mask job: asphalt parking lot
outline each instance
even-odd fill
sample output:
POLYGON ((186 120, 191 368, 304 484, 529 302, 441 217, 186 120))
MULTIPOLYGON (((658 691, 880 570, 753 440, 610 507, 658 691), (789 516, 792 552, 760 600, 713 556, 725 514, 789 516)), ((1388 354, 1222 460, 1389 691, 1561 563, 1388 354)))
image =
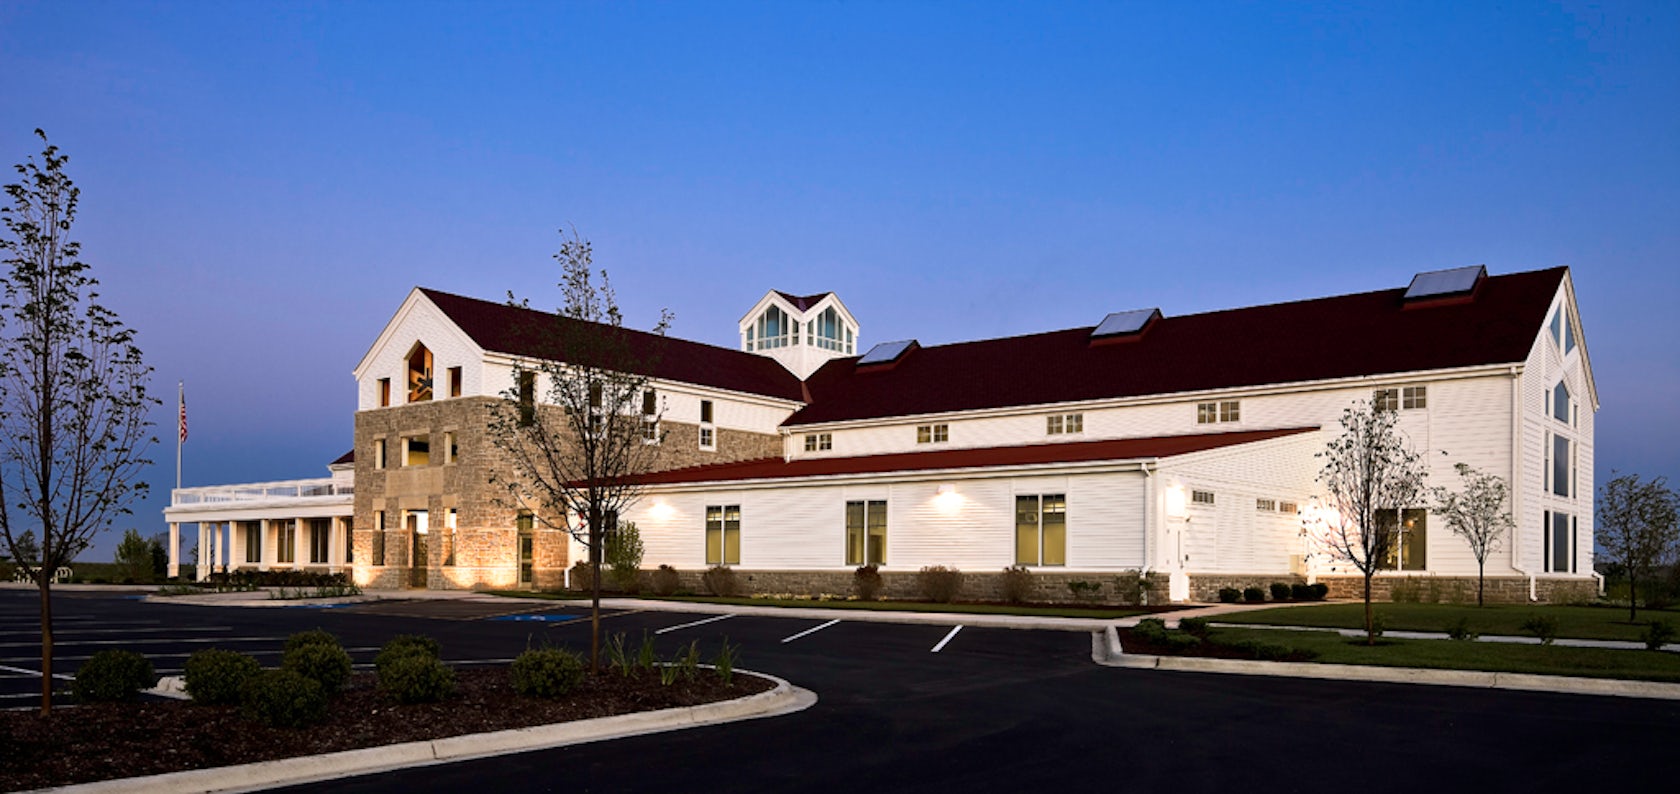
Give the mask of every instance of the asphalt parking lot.
MULTIPOLYGON (((1091 663, 1089 634, 1074 632, 866 623, 845 614, 823 619, 614 610, 603 625, 637 643, 646 631, 666 656, 695 641, 709 658, 724 639, 742 647, 740 666, 781 676, 819 694, 816 706, 788 716, 312 784, 295 791, 434 791, 492 787, 499 791, 762 791, 1038 790, 1051 785, 1184 791, 1316 791, 1357 781, 1363 791, 1484 790, 1550 791, 1671 780, 1657 759, 1667 757, 1680 723, 1680 703, 1541 693, 1113 669, 1091 663)), ((445 658, 459 664, 495 663, 547 642, 582 649, 588 640, 587 611, 540 602, 388 602, 338 609, 196 607, 67 594, 58 600, 62 673, 100 647, 132 647, 148 654, 161 670, 176 669, 192 650, 212 644, 240 648, 271 664, 288 633, 318 626, 338 633, 358 663, 368 663, 379 644, 399 633, 426 633, 441 640, 445 658)), ((0 590, 0 649, 11 671, 0 682, 11 706, 27 705, 39 679, 33 675, 32 593, 0 590)))

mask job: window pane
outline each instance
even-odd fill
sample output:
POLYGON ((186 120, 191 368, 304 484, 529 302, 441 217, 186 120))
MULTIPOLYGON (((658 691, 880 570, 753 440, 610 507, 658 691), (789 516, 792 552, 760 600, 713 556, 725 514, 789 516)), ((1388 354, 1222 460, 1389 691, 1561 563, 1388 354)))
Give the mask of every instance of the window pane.
POLYGON ((867 551, 866 558, 871 565, 886 565, 887 502, 883 501, 872 501, 868 503, 867 528, 867 551))
POLYGON ((1081 433, 1083 429, 1083 419, 1082 414, 1071 414, 1066 417, 1066 433, 1081 433))
POLYGON ((1561 496, 1571 496, 1570 479, 1570 440, 1561 436, 1554 436, 1553 441, 1552 468, 1552 490, 1554 494, 1561 496))
POLYGON ((1402 570, 1425 570, 1427 566, 1426 550, 1427 546, 1427 511, 1419 509, 1403 510, 1402 563, 1402 570))
POLYGON ((721 507, 706 507, 706 564, 715 565, 722 563, 722 555, 723 541, 722 537, 723 525, 721 507))
POLYGON ((1042 565, 1059 566, 1066 564, 1066 532, 1065 495, 1045 495, 1043 499, 1042 531, 1043 555, 1042 565))
POLYGON ((740 506, 726 506, 724 510, 724 563, 731 565, 740 564, 740 506))
POLYGON ((861 501, 846 502, 846 565, 859 566, 863 565, 864 554, 865 506, 861 501))
POLYGON ((1016 503, 1016 563, 1023 565, 1039 565, 1039 547, 1038 516, 1039 500, 1037 496, 1017 496, 1016 503))
POLYGON ((1565 383, 1560 381, 1553 390, 1552 401, 1552 410, 1554 418, 1567 424, 1570 420, 1570 393, 1565 383))

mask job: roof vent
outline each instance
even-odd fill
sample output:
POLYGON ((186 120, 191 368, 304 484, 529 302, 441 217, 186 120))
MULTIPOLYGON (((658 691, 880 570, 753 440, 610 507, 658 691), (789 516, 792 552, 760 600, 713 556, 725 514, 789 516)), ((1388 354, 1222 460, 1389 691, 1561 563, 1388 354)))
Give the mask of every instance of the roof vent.
POLYGON ((857 360, 856 364, 859 369, 865 369, 886 368, 896 364, 906 355, 919 347, 919 343, 915 339, 878 343, 857 360))
POLYGON ((1471 299, 1476 290, 1486 278, 1486 269, 1484 265, 1466 267, 1420 273, 1415 275, 1404 295, 1404 300, 1409 304, 1418 301, 1434 303, 1456 298, 1471 299))
POLYGON ((1163 316, 1159 308, 1150 308, 1108 314, 1091 333, 1091 342, 1121 341, 1140 338, 1149 327, 1163 316))

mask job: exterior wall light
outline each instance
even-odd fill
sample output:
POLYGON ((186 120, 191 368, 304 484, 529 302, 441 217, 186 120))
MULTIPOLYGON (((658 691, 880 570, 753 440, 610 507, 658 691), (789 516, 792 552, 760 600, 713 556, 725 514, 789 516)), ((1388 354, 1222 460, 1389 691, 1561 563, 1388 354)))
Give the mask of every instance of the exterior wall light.
POLYGON ((1174 484, 1165 491, 1165 511, 1168 518, 1183 519, 1188 517, 1186 496, 1183 486, 1174 484))

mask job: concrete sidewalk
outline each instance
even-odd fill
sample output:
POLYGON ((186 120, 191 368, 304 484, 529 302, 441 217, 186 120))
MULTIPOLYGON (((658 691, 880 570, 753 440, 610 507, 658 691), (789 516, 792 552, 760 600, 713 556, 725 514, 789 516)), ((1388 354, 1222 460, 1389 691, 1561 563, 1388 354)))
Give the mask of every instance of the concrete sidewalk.
MULTIPOLYGON (((1349 638, 1357 638, 1365 635, 1364 629, 1350 629, 1277 625, 1228 623, 1212 622, 1210 626, 1225 628, 1299 631, 1334 632, 1349 638)), ((1643 650, 1647 647, 1642 642, 1628 641, 1558 638, 1552 643, 1559 646, 1629 650, 1643 650)), ((1444 640, 1453 639, 1445 632, 1431 632, 1392 630, 1384 630, 1382 636, 1388 638, 1444 640)), ((1502 635, 1482 635, 1471 641, 1478 642, 1539 645, 1544 644, 1540 639, 1533 637, 1502 635)), ((1659 650, 1680 652, 1680 644, 1666 644, 1659 650)))

